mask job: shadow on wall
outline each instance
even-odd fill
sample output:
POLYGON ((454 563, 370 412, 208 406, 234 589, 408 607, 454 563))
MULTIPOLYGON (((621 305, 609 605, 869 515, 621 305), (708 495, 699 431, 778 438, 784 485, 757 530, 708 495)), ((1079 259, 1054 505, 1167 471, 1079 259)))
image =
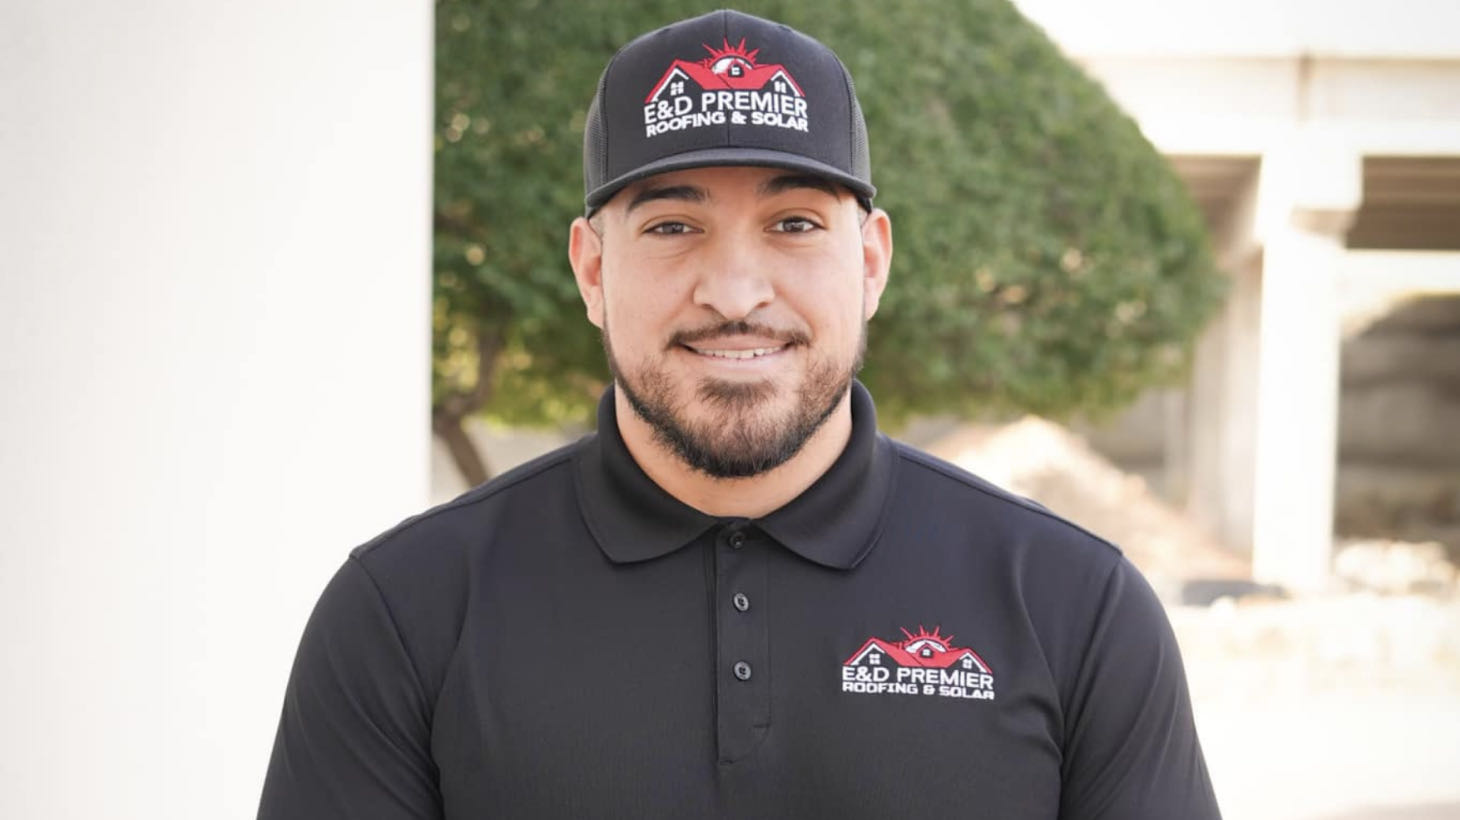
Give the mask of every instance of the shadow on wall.
POLYGON ((1439 542, 1445 546, 1451 561, 1460 561, 1460 434, 1460 315, 1460 294, 1412 299, 1342 344, 1337 486, 1335 501, 1335 531, 1338 536, 1439 542))

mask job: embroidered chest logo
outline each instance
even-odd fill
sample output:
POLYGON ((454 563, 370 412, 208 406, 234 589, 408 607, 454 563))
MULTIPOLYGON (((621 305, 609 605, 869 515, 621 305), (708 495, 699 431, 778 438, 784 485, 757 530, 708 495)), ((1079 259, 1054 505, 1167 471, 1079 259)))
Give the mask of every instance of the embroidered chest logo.
POLYGON ((663 133, 710 126, 746 125, 789 129, 806 133, 809 129, 808 102, 802 89, 783 65, 755 62, 759 49, 747 51, 744 38, 732 47, 726 38, 721 49, 705 45, 711 56, 699 61, 675 60, 647 95, 643 109, 646 139, 663 133))
POLYGON ((993 700, 995 695, 993 671, 973 649, 953 646, 953 635, 942 636, 937 627, 930 633, 920 626, 916 635, 903 629, 906 640, 894 642, 870 637, 841 667, 841 687, 843 692, 873 694, 912 695, 984 700, 993 700))

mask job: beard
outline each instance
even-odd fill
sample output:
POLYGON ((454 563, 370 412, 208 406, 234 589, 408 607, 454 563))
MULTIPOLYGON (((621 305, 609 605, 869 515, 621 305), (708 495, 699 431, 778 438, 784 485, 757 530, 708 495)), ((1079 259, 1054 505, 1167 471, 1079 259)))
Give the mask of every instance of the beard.
MULTIPOLYGON (((673 377, 650 361, 629 371, 615 357, 606 320, 601 336, 611 374, 633 410, 652 428, 655 441, 695 470, 717 479, 748 478, 770 471, 794 457, 837 407, 862 364, 866 341, 866 321, 862 325, 857 350, 847 363, 825 358, 810 362, 795 392, 795 401, 783 412, 771 414, 769 406, 781 388, 771 379, 745 383, 704 377, 692 385, 688 396, 678 395, 673 377), (700 419, 691 419, 686 410, 696 404, 706 411, 700 419)), ((802 348, 810 341, 802 334, 786 334, 740 320, 708 328, 675 334, 667 348, 728 335, 765 335, 802 348)))

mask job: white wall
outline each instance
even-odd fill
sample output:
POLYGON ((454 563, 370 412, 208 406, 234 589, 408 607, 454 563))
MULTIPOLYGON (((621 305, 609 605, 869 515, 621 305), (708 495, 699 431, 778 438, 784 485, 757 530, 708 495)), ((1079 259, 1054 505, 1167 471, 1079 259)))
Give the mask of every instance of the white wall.
POLYGON ((1107 54, 1174 55, 1184 57, 1230 55, 1263 56, 1308 54, 1354 57, 1451 57, 1460 55, 1460 41, 1453 35, 1460 25, 1460 5, 1451 0, 1294 0, 1226 0, 1220 4, 1191 0, 1013 0, 1021 12, 1044 28, 1069 53, 1084 56, 1107 54))
POLYGON ((109 0, 8 0, 0 6, 0 636, 5 662, 0 681, 0 816, 8 818, 252 818, 294 647, 314 597, 352 546, 422 506, 427 494, 432 5, 372 0, 117 3, 109 0))

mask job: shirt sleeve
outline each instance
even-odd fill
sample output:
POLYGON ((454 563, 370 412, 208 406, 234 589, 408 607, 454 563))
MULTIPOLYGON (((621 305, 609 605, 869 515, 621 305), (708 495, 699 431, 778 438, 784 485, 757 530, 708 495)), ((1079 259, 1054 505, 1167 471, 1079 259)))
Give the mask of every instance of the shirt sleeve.
POLYGON ((381 592, 364 566, 352 557, 341 567, 322 594, 305 628, 287 687, 282 714, 260 801, 259 820, 408 820, 443 817, 437 775, 430 753, 430 703, 381 592))
POLYGON ((1175 638, 1161 604, 1147 582, 1123 557, 1108 578, 1066 711, 1060 820, 1219 820, 1220 814, 1195 730, 1188 687, 1175 638))

